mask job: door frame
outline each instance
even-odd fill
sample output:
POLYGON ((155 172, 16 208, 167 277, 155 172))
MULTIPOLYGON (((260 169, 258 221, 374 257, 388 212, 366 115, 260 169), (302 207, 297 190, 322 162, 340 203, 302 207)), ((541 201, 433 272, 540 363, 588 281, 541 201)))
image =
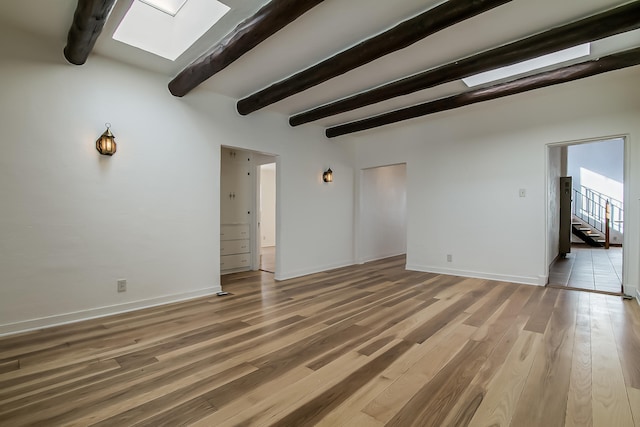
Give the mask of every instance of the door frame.
MULTIPOLYGON (((258 212, 259 206, 259 200, 260 176, 259 169, 261 164, 272 163, 276 163, 276 228, 275 239, 276 249, 275 276, 280 270, 280 197, 280 181, 278 172, 280 165, 280 156, 277 154, 262 152, 237 146, 225 145, 220 145, 220 154, 224 148, 240 151, 251 154, 251 164, 250 169, 254 179, 251 180, 251 212, 249 222, 250 226, 251 254, 250 271, 258 271, 260 264, 260 231, 258 226, 259 216, 258 212), (267 157, 270 161, 263 161, 267 157)), ((219 173, 218 192, 221 193, 222 175, 222 171, 220 167, 219 173)), ((219 221, 221 221, 220 214, 221 205, 219 208, 219 221)), ((220 243, 220 239, 218 235, 218 246, 220 243)))
MULTIPOLYGON (((630 151, 631 147, 629 134, 613 134, 613 135, 549 143, 545 145, 545 177, 544 188, 545 202, 543 208, 545 211, 544 215, 545 221, 544 256, 544 266, 543 270, 545 273, 545 286, 549 281, 550 265, 546 265, 549 255, 548 249, 549 241, 548 233, 550 220, 548 212, 548 208, 550 201, 548 189, 550 174, 550 149, 554 147, 562 147, 599 142, 614 139, 623 139, 623 192, 625 206, 630 200, 630 192, 629 188, 630 178, 630 163, 631 155, 630 151)), ((625 214, 623 221, 623 228, 624 230, 622 242, 623 261, 622 276, 622 287, 626 292, 626 281, 630 276, 629 271, 630 265, 627 247, 630 243, 629 228, 629 215, 625 214)))

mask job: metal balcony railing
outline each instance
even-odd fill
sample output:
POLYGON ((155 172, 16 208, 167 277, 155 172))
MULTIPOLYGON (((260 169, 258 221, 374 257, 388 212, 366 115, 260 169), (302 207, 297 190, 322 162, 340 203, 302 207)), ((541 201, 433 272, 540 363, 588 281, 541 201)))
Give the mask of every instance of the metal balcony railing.
POLYGON ((608 221, 610 229, 623 233, 623 219, 624 207, 623 202, 584 186, 579 189, 573 188, 572 209, 572 213, 576 216, 596 229, 604 233, 608 221), (609 215, 606 214, 609 209, 609 215))

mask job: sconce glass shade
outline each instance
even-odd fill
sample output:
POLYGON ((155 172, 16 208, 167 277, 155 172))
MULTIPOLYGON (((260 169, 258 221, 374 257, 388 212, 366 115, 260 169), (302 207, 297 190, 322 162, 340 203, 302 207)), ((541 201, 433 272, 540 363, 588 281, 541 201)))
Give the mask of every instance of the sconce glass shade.
POLYGON ((326 182, 332 182, 333 180, 333 173, 331 169, 329 168, 328 170, 323 173, 323 181, 326 182))
POLYGON ((97 151, 101 154, 110 156, 114 154, 117 148, 114 135, 110 132, 110 125, 108 122, 106 125, 107 129, 105 131, 96 141, 96 147, 97 151))

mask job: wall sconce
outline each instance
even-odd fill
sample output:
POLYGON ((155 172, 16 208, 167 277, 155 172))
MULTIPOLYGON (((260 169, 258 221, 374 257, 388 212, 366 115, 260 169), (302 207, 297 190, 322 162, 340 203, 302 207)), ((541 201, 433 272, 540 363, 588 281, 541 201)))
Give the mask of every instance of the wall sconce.
POLYGON ((114 135, 111 133, 110 129, 111 123, 105 123, 106 129, 104 133, 96 140, 96 148, 99 153, 105 155, 112 156, 116 151, 116 144, 114 135))
POLYGON ((333 173, 331 169, 330 168, 324 172, 322 177, 324 182, 332 182, 333 180, 333 173))

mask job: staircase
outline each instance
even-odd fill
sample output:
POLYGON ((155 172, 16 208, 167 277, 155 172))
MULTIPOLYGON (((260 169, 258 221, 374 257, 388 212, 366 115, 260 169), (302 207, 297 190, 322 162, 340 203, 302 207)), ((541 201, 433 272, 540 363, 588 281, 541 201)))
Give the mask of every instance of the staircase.
POLYGON ((577 236, 590 246, 608 248, 609 244, 610 234, 612 230, 620 237, 623 232, 623 202, 587 187, 581 185, 580 189, 573 188, 572 209, 572 233, 577 236))
POLYGON ((574 215, 573 214, 572 221, 572 233, 576 236, 583 240, 587 245, 594 247, 603 247, 606 241, 604 235, 598 230, 574 215))

